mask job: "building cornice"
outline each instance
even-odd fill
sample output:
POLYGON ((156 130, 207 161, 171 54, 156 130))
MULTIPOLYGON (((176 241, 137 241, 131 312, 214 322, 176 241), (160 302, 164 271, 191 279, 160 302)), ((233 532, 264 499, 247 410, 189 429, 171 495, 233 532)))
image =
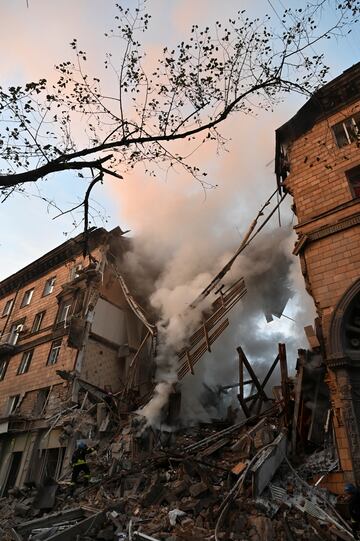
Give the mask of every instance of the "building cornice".
MULTIPOLYGON (((59 266, 72 258, 81 254, 84 248, 84 233, 70 239, 12 275, 0 282, 0 299, 22 287, 45 274, 50 270, 59 266)), ((93 249, 101 242, 108 233, 104 228, 93 229, 89 233, 89 240, 90 248, 93 249)))

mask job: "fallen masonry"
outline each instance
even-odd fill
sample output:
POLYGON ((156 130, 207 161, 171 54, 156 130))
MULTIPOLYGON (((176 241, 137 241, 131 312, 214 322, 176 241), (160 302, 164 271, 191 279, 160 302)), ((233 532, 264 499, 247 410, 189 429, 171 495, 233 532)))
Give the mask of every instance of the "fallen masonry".
MULTIPOLYGON (((335 450, 329 439, 313 453, 304 448, 299 421, 295 422, 298 404, 306 390, 306 378, 299 379, 299 371, 297 377, 289 378, 274 390, 275 399, 268 396, 261 410, 236 422, 231 415, 225 420, 167 432, 152 429, 138 416, 131 416, 121 423, 112 400, 104 401, 101 392, 93 393, 91 402, 86 398, 81 407, 63 410, 62 425, 64 432, 74 431, 98 451, 88 459, 93 478, 88 486, 79 485, 74 494, 70 493, 70 470, 56 482, 50 479, 39 488, 33 485, 11 490, 8 497, 0 500, 1 540, 54 540, 61 541, 112 540, 189 541, 209 540, 260 541, 287 541, 350 540, 354 538, 346 520, 345 506, 336 501, 336 497, 321 487, 321 479, 339 466, 335 450), (298 433, 296 450, 292 446, 294 429, 298 433), (109 419, 104 430, 103 418, 109 419)), ((83 393, 92 391, 91 387, 84 387, 83 393)), ((279 345, 280 356, 285 346, 279 345)))

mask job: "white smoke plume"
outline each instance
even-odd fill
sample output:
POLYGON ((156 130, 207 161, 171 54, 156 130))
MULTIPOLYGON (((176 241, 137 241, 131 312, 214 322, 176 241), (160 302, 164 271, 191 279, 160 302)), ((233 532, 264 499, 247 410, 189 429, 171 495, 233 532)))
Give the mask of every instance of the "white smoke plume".
MULTIPOLYGON (((196 158, 199 166, 210 170, 211 181, 219 186, 204 196, 202 189, 179 171, 170 175, 167 180, 146 178, 140 170, 128 177, 125 183, 116 186, 116 197, 120 204, 122 222, 133 231, 134 249, 127 257, 125 264, 135 282, 136 294, 150 299, 153 311, 161 314, 161 330, 167 330, 162 334, 158 362, 157 382, 173 384, 176 377, 176 353, 199 321, 200 313, 195 311, 189 320, 183 317, 191 303, 231 257, 241 242, 248 226, 275 187, 275 180, 271 168, 266 166, 273 154, 273 130, 283 122, 274 116, 257 119, 246 117, 227 124, 225 136, 234 141, 229 145, 230 153, 217 157, 215 149, 201 147, 196 158), (252 145, 242 152, 241 141, 252 140, 252 145)), ((314 319, 311 300, 305 290, 298 259, 291 255, 295 238, 292 229, 291 197, 282 204, 282 222, 284 226, 279 229, 276 215, 242 255, 226 277, 228 284, 243 275, 249 292, 230 314, 230 326, 215 343, 211 354, 204 356, 195 367, 196 376, 187 375, 182 383, 184 419, 208 417, 214 414, 202 410, 200 396, 203 391, 203 382, 213 385, 226 385, 236 381, 236 347, 241 344, 251 362, 267 366, 275 358, 278 341, 288 343, 289 361, 294 366, 297 348, 306 346, 303 334, 303 323, 308 324, 314 319), (268 312, 285 286, 295 291, 284 313, 297 322, 282 318, 267 324, 264 315, 264 308, 268 312)), ((151 420, 160 418, 150 405, 145 412, 151 420)), ((169 392, 166 386, 156 388, 163 398, 169 392)))

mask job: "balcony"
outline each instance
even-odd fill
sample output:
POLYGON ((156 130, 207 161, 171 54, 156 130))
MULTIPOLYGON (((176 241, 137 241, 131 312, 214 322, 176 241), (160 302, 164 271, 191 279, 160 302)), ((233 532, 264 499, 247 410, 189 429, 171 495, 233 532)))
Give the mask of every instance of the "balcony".
POLYGON ((0 337, 0 356, 2 356, 14 353, 18 341, 20 336, 20 330, 16 329, 4 334, 0 337))

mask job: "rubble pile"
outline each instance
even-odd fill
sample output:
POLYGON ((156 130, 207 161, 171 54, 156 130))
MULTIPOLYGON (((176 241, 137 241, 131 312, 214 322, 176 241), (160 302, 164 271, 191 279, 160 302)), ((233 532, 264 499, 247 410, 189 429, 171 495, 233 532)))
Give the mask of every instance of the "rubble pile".
MULTIPOLYGON (((125 425, 121 431, 103 433, 100 440, 87 440, 98 449, 88 461, 93 476, 88 486, 79 486, 72 495, 70 491, 69 475, 56 483, 50 480, 39 491, 36 486, 14 491, 0 502, 1 540, 94 540, 206 541, 214 540, 253 541, 320 540, 353 539, 348 527, 336 512, 326 491, 309 486, 293 468, 286 457, 287 431, 280 409, 272 407, 266 414, 258 415, 229 426, 225 423, 178 430, 177 432, 158 432, 146 427, 136 419, 125 425)), ((87 412, 72 412, 64 421, 65 436, 71 429, 79 431, 94 431, 87 412)))

